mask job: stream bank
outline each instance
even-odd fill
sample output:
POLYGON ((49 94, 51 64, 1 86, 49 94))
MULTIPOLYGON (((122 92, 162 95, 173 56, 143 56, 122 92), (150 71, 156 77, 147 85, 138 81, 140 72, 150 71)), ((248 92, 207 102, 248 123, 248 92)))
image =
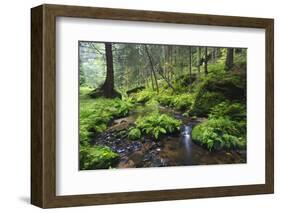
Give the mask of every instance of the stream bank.
POLYGON ((222 150, 218 151, 209 151, 192 141, 191 136, 192 128, 196 125, 202 122, 205 118, 199 118, 191 119, 172 109, 167 107, 159 107, 159 111, 173 116, 175 118, 181 120, 183 124, 179 132, 173 134, 160 137, 157 141, 152 137, 144 136, 138 140, 132 140, 128 139, 128 130, 134 123, 138 116, 143 116, 152 109, 140 105, 130 112, 129 116, 114 120, 112 124, 107 131, 96 136, 90 143, 94 145, 101 145, 110 147, 115 152, 119 154, 120 161, 116 167, 119 168, 133 168, 154 167, 175 166, 198 165, 223 164, 246 163, 246 151, 226 151, 222 150))

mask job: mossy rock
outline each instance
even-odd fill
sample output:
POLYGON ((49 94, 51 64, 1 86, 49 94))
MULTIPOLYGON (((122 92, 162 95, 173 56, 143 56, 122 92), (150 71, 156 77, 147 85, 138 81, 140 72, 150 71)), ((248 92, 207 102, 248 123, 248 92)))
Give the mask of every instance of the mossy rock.
POLYGON ((245 79, 246 81, 246 76, 244 75, 240 75, 233 73, 227 73, 219 76, 215 75, 210 76, 203 81, 199 88, 199 95, 206 92, 214 92, 221 93, 226 99, 231 100, 239 100, 241 101, 246 99, 246 84, 245 79))
POLYGON ((223 94, 215 92, 207 92, 203 94, 199 96, 199 95, 195 98, 194 105, 193 103, 192 108, 189 114, 192 116, 196 116, 203 117, 207 116, 209 112, 210 112, 212 108, 221 102, 225 100, 225 98, 223 95, 223 94))
POLYGON ((145 89, 145 87, 143 86, 138 86, 140 87, 136 87, 132 89, 126 91, 127 95, 128 95, 139 92, 145 89))
POLYGON ((197 90, 195 97, 194 103, 190 112, 190 115, 202 116, 206 116, 210 113, 211 108, 223 101, 229 100, 230 101, 241 102, 245 102, 246 98, 246 87, 245 76, 235 74, 231 73, 231 74, 227 73, 220 76, 211 75, 205 78, 200 84, 197 90))
POLYGON ((117 92, 119 91, 113 90, 110 97, 108 97, 106 96, 104 91, 102 90, 104 89, 98 88, 94 90, 89 93, 89 96, 92 98, 98 98, 102 97, 109 98, 119 98, 121 99, 122 97, 121 93, 117 92))
POLYGON ((184 75, 182 75, 176 79, 176 82, 181 86, 186 87, 190 85, 196 81, 197 79, 197 74, 192 74, 191 76, 186 74, 184 75))

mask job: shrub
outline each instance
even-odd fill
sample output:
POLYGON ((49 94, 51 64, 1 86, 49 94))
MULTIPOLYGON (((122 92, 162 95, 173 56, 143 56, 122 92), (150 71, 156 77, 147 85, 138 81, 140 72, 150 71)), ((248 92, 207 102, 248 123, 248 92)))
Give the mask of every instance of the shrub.
POLYGON ((140 129, 142 133, 147 134, 154 137, 156 139, 158 139, 160 135, 171 133, 178 131, 180 127, 181 123, 182 122, 169 116, 165 114, 159 114, 158 112, 154 112, 144 117, 139 117, 135 123, 137 128, 140 129))
POLYGON ((159 94, 157 97, 157 101, 163 106, 171 106, 174 98, 174 96, 169 94, 163 93, 159 94))
POLYGON ((188 87, 193 84, 196 80, 197 79, 197 75, 195 74, 190 75, 192 76, 185 74, 183 75, 181 75, 177 77, 173 83, 174 83, 174 86, 177 91, 183 91, 183 90, 185 91, 187 87, 188 87))
POLYGON ((117 101, 114 103, 114 107, 116 110, 116 112, 114 114, 115 117, 123 117, 129 114, 129 111, 132 109, 133 105, 131 102, 122 100, 123 101, 117 101))
POLYGON ((107 169, 113 167, 118 163, 119 159, 119 155, 111 150, 109 147, 103 146, 91 146, 93 147, 87 146, 80 146, 80 153, 79 157, 80 163, 80 169, 82 170, 95 169, 107 169))
POLYGON ((141 130, 138 128, 131 128, 129 131, 128 135, 129 139, 133 140, 137 140, 141 138, 141 130))
POLYGON ((216 75, 220 75, 220 76, 225 74, 225 69, 224 71, 225 65, 225 61, 222 62, 224 63, 212 63, 208 64, 208 70, 209 74, 211 73, 216 75))
POLYGON ((155 96, 157 94, 153 91, 148 89, 146 89, 141 91, 137 93, 135 93, 132 97, 134 98, 135 102, 140 103, 145 103, 147 102, 155 96))
POLYGON ((193 96, 189 93, 184 93, 176 95, 162 93, 157 96, 157 101, 163 106, 167 106, 175 108, 177 110, 184 111, 188 109, 192 106, 193 100, 193 96))
POLYGON ((213 92, 206 92, 201 95, 197 95, 192 106, 190 113, 190 115, 203 116, 207 116, 209 113, 212 107, 213 107, 221 102, 225 100, 223 95, 219 93, 213 92))
POLYGON ((99 99, 90 99, 80 100, 80 143, 86 144, 90 136, 93 136, 93 134, 98 133, 105 131, 109 123, 113 118, 117 118, 126 116, 129 112, 133 105, 129 101, 120 100, 119 98, 113 99, 97 98, 99 99))
POLYGON ((221 102, 221 103, 217 105, 212 108, 210 114, 209 113, 209 118, 218 118, 223 117, 227 118, 231 120, 238 121, 245 121, 246 119, 246 107, 244 104, 238 103, 231 103, 228 101, 224 101, 226 102, 221 102))
POLYGON ((189 109, 191 106, 193 102, 193 99, 191 95, 192 94, 185 93, 175 96, 172 102, 172 106, 177 110, 183 111, 189 109))
POLYGON ((246 142, 245 131, 243 131, 243 126, 238 122, 234 121, 224 118, 219 118, 217 119, 210 119, 194 127, 192 131, 192 139, 205 147, 210 150, 231 149, 244 149, 246 146, 246 142))

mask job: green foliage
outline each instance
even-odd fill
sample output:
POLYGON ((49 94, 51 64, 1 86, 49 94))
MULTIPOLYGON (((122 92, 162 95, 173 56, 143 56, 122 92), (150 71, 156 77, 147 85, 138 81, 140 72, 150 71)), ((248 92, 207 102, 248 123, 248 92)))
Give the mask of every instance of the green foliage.
POLYGON ((113 99, 97 98, 99 99, 86 99, 81 99, 80 102, 80 144, 87 144, 88 138, 96 133, 100 133, 106 130, 109 123, 113 118, 117 118, 126 116, 129 112, 133 105, 129 102, 117 98, 113 99))
POLYGON ((225 65, 224 61, 223 63, 214 63, 208 64, 208 70, 209 74, 212 74, 221 75, 225 74, 225 70, 224 69, 225 65))
POLYGON ((176 95, 164 93, 159 94, 157 97, 158 102, 163 106, 167 106, 177 109, 175 110, 184 111, 190 109, 191 105, 192 106, 194 99, 192 94, 186 92, 181 94, 176 95))
POLYGON ((80 169, 84 170, 93 169, 107 169, 113 167, 117 164, 119 159, 119 155, 111 150, 109 147, 103 146, 80 146, 80 153, 79 157, 80 161, 80 169))
POLYGON ((141 138, 141 130, 138 128, 131 128, 128 134, 128 138, 132 140, 137 140, 141 138))
POLYGON ((209 118, 218 118, 223 117, 232 120, 237 121, 241 121, 246 120, 246 107, 244 104, 238 103, 232 103, 228 101, 224 101, 226 102, 221 102, 221 103, 217 105, 212 108, 210 114, 209 113, 209 118))
MULTIPOLYGON (((177 77, 173 83, 174 83, 174 86, 177 91, 187 90, 186 89, 187 87, 191 85, 195 82, 197 78, 196 74, 192 74, 190 77, 190 74, 183 74, 185 75, 181 75, 177 77)), ((197 71, 197 68, 196 69, 197 71)))
POLYGON ((172 106, 173 100, 174 100, 174 96, 170 94, 166 93, 162 93, 157 96, 157 101, 161 104, 159 105, 166 106, 172 106))
POLYGON ((185 93, 175 96, 172 102, 172 106, 177 110, 184 111, 184 110, 188 110, 191 106, 193 103, 193 98, 191 94, 187 93, 185 93))
POLYGON ((148 89, 144 89, 146 90, 143 90, 137 93, 133 94, 133 96, 132 96, 135 102, 140 103, 145 103, 149 101, 151 99, 156 95, 156 92, 152 90, 148 89))
POLYGON ((213 107, 218 104, 224 100, 225 100, 223 95, 219 93, 213 92, 206 92, 201 95, 197 95, 195 99, 194 103, 190 112, 190 115, 203 116, 207 116, 211 109, 213 107))
POLYGON ((165 114, 161 114, 153 112, 148 115, 143 117, 139 117, 135 123, 137 128, 140 129, 143 134, 146 134, 152 136, 156 139, 158 139, 161 135, 178 131, 180 127, 181 123, 182 122, 169 116, 165 114))
MULTIPOLYGON (((236 66, 241 67, 246 67, 247 61, 247 50, 245 49, 240 49, 240 53, 236 53, 234 55, 234 62, 236 66)), ((237 52, 237 48, 236 51, 237 52)))
POLYGON ((210 73, 207 77, 205 77, 201 84, 199 86, 198 95, 200 95, 205 92, 217 92, 223 94, 224 97, 229 100, 245 100, 246 92, 246 87, 245 80, 246 82, 246 77, 245 75, 241 75, 230 72, 228 73, 223 73, 218 75, 214 73, 210 73))
POLYGON ((210 73, 207 77, 204 77, 198 85, 195 92, 194 97, 194 103, 192 106, 192 110, 190 111, 191 115, 203 116, 207 116, 213 107, 221 102, 229 100, 229 101, 244 102, 246 95, 246 89, 245 76, 243 76, 231 73, 226 73, 218 75, 214 73, 210 73))
POLYGON ((129 114, 129 111, 132 109, 133 105, 131 102, 127 101, 123 101, 125 100, 121 101, 116 101, 114 104, 114 108, 116 109, 116 113, 114 113, 114 116, 117 117, 123 117, 129 114))
POLYGON ((79 93, 79 97, 81 101, 81 99, 85 99, 89 98, 89 94, 93 89, 90 87, 84 86, 80 86, 79 93))
POLYGON ((244 124, 224 118, 219 118, 217 119, 210 119, 194 127, 192 131, 192 139, 200 144, 204 146, 211 151, 211 150, 230 149, 244 149, 246 146, 245 131, 242 129, 245 128, 244 124))

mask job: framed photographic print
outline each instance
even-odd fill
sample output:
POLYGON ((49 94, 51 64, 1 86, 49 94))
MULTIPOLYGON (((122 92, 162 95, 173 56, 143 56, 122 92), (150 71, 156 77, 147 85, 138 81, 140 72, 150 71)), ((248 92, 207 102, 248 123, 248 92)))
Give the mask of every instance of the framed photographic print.
POLYGON ((42 5, 31 9, 31 97, 32 126, 31 157, 31 203, 43 208, 184 199, 274 193, 274 153, 273 149, 274 115, 274 23, 272 19, 191 14, 58 5, 42 5))

